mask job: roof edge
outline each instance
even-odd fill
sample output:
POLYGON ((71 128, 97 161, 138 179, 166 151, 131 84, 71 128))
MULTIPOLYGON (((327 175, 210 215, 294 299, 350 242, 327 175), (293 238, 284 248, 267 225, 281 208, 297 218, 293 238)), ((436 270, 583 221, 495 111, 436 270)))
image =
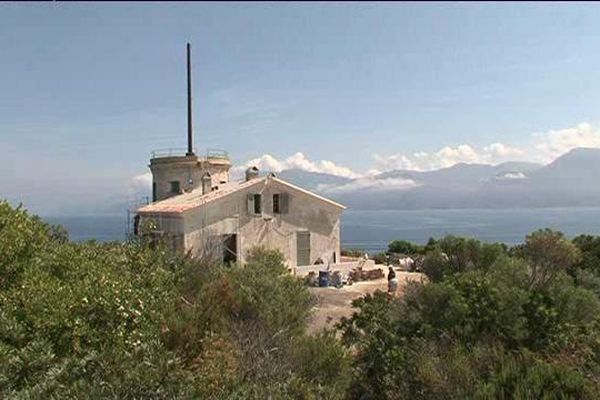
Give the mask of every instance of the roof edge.
MULTIPOLYGON (((195 204, 191 207, 184 207, 180 210, 155 210, 151 209, 143 210, 147 207, 149 208, 155 205, 159 205, 164 202, 171 202, 181 196, 185 196, 191 193, 185 193, 143 206, 135 211, 139 214, 161 214, 180 215, 187 211, 197 208, 235 193, 240 189, 236 188, 236 190, 229 191, 226 193, 220 193, 223 195, 213 198, 207 199, 203 202, 195 204)), ((266 177, 260 177, 252 180, 253 181, 240 182, 240 184, 246 184, 243 189, 249 188, 266 180, 266 177)), ((200 195, 197 199, 201 199, 205 195, 200 195)), ((218 192, 210 192, 214 194, 218 192)))
POLYGON ((271 176, 270 179, 272 179, 276 182, 280 183, 298 191, 330 204, 334 206, 343 210, 347 209, 347 207, 339 203, 332 200, 319 195, 306 189, 304 189, 291 183, 279 178, 275 176, 271 176))

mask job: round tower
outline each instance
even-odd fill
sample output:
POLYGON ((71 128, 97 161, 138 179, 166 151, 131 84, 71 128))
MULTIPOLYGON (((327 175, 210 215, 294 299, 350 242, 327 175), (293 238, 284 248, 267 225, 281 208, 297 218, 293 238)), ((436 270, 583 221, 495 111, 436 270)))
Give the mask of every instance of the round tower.
POLYGON ((228 155, 225 151, 210 150, 205 157, 199 157, 194 154, 185 154, 181 151, 174 150, 154 151, 149 165, 153 177, 152 196, 154 201, 158 201, 199 188, 206 192, 209 186, 211 190, 218 190, 220 186, 229 183, 229 170, 231 166, 228 155), (210 186, 207 182, 206 176, 210 177, 210 186))

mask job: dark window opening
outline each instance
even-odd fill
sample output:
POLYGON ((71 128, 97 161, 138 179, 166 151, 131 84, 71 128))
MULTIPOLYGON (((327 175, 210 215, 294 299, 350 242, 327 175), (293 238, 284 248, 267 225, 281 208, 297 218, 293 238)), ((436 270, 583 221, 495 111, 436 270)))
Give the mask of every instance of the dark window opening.
POLYGON ((170 188, 172 193, 180 193, 180 182, 178 181, 171 181, 170 184, 170 188))
POLYGON ((254 213, 257 214, 261 214, 261 195, 259 194, 254 194, 254 213))
POLYGON ((280 195, 278 194, 273 194, 273 213, 278 214, 281 212, 280 209, 280 195))
POLYGON ((333 252, 333 264, 336 264, 337 263, 336 252, 333 252))
POLYGON ((157 187, 155 182, 153 182, 152 187, 152 200, 154 203, 157 199, 157 187))
POLYGON ((140 229, 140 216, 139 214, 134 216, 134 225, 133 227, 134 235, 138 236, 140 232, 139 227, 140 229))
POLYGON ((237 262, 237 234, 232 234, 230 235, 223 235, 223 260, 224 264, 231 264, 237 262))

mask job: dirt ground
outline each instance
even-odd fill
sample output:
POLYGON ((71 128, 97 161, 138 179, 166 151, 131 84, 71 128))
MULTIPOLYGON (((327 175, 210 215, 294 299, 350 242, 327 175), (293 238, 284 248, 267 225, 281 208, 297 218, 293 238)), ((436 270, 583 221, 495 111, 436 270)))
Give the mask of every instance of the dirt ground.
MULTIPOLYGON (((313 308, 313 312, 309 322, 308 330, 312 333, 316 332, 324 328, 332 328, 343 317, 350 317, 355 310, 351 305, 352 300, 359 298, 366 294, 375 292, 376 290, 387 291, 387 280, 385 277, 377 280, 356 282, 352 285, 344 286, 339 289, 331 287, 326 288, 316 287, 309 288, 310 292, 317 298, 317 305, 313 308)), ((396 271, 396 276, 398 280, 398 290, 396 294, 401 295, 407 282, 412 281, 420 281, 423 274, 400 271, 396 271)), ((386 273, 387 275, 387 267, 382 267, 386 273)))

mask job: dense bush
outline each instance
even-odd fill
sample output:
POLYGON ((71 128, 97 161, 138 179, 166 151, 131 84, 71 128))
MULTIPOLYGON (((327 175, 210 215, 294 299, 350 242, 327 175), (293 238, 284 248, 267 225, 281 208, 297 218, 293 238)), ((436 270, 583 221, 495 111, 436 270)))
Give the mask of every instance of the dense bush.
POLYGON ((344 343, 355 351, 354 376, 350 393, 352 398, 389 399, 508 398, 598 398, 600 394, 600 334, 600 301, 597 295, 598 279, 588 271, 595 269, 585 263, 585 278, 577 266, 585 252, 557 232, 543 229, 528 236, 524 244, 515 249, 450 236, 437 241, 426 257, 423 267, 430 283, 411 283, 402 298, 391 298, 381 293, 366 297, 354 302, 360 311, 340 324, 344 343))
POLYGON ((279 253, 256 249, 247 265, 227 267, 177 257, 158 244, 135 240, 125 243, 69 243, 63 230, 48 225, 24 211, 0 201, 0 398, 270 398, 342 398, 348 383, 349 360, 347 352, 331 334, 305 335, 305 325, 313 301, 307 289, 287 272, 279 253))
POLYGON ((407 241, 403 240, 395 240, 390 242, 388 246, 388 252, 405 254, 409 255, 419 253, 423 251, 423 247, 407 241))
POLYGON ((574 269, 586 270, 600 275, 600 236, 581 235, 574 238, 573 242, 580 252, 581 256, 574 269))
POLYGON ((158 243, 138 239, 122 243, 69 243, 64 230, 48 225, 19 208, 0 202, 0 398, 80 398, 335 399, 509 399, 587 399, 600 398, 600 239, 586 235, 569 241, 560 233, 544 229, 527 236, 523 244, 514 248, 451 236, 435 240, 420 248, 426 281, 409 283, 402 297, 391 297, 379 291, 354 301, 357 313, 341 322, 339 331, 307 335, 305 329, 313 300, 305 286, 287 272, 280 253, 255 248, 245 266, 223 266, 207 260, 192 260, 174 255, 158 243))
POLYGON ((342 255, 340 256, 359 258, 364 256, 366 252, 366 251, 359 249, 342 249, 340 254, 342 255))

